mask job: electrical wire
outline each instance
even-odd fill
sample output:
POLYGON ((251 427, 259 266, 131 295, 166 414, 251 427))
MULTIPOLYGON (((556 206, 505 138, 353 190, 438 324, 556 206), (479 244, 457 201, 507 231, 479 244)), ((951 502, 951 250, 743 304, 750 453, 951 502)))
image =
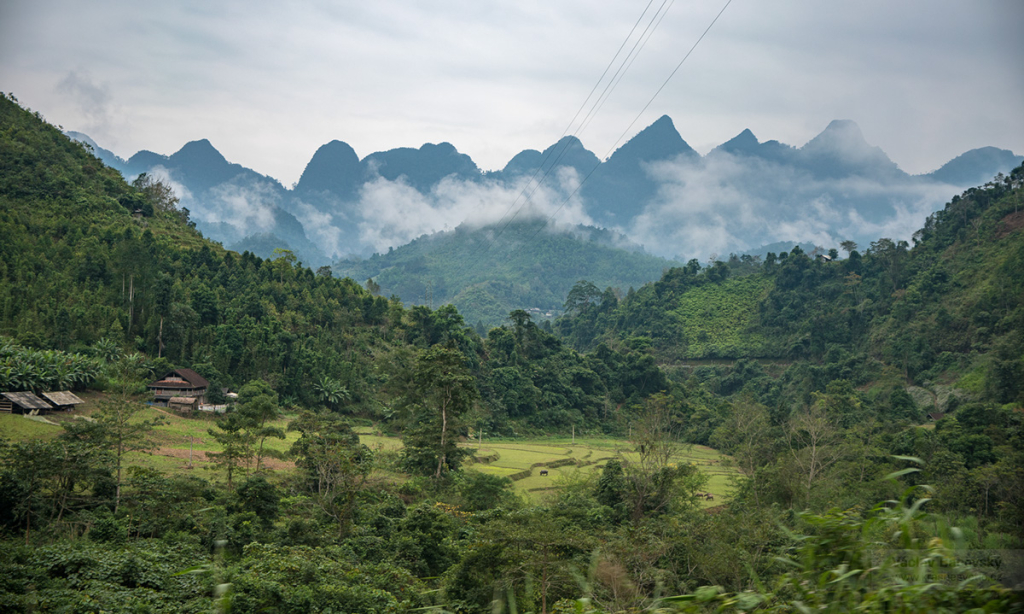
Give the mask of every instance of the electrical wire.
MULTIPOLYGON (((701 35, 671 72, 665 80, 648 101, 611 147, 604 157, 607 158, 614 151, 637 122, 667 85, 726 10, 733 0, 727 0, 722 8, 701 35)), ((558 208, 551 215, 547 216, 549 220, 554 221, 554 216, 558 214, 564 207, 579 191, 586 182, 600 166, 600 161, 580 182, 570 195, 566 197, 558 208)), ((543 228, 542 226, 531 238, 535 238, 543 228)))

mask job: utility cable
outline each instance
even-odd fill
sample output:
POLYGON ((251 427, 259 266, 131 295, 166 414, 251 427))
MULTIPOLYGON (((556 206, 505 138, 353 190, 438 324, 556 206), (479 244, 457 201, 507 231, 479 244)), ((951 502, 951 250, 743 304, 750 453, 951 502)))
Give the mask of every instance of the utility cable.
MULTIPOLYGON (((568 134, 579 117, 610 70, 641 22, 655 0, 650 0, 617 50, 588 95, 574 115, 566 128, 556 142, 557 143, 568 134)), ((539 181, 537 177, 542 171, 556 149, 552 147, 533 174, 502 216, 495 225, 500 224, 533 184, 536 180, 539 187, 547 173, 539 181)), ((548 169, 554 168, 564 154, 566 148, 564 144, 562 149, 548 169)), ((527 197, 528 201, 537 188, 534 188, 527 197)))
MULTIPOLYGON (((733 0, 727 0, 722 8, 701 35, 660 86, 654 93, 648 101, 611 147, 604 157, 607 158, 614 151, 636 123, 671 80, 715 24, 733 0)), ((600 161, 580 182, 572 193, 564 199, 555 212, 548 216, 549 220, 554 221, 554 217, 579 191, 586 182, 600 166, 600 161)), ((542 225, 526 244, 530 243, 544 227, 542 225)))
MULTIPOLYGON (((631 48, 629 52, 620 64, 618 68, 606 84, 604 89, 592 106, 578 128, 573 133, 573 137, 582 133, 613 91, 646 43, 657 28, 667 12, 666 6, 670 7, 674 0, 662 0, 661 4, 631 48)), ((492 241, 500 237, 508 227, 513 222, 532 199, 533 194, 542 187, 544 181, 557 166, 568 150, 570 142, 565 141, 556 157, 545 169, 546 159, 535 173, 529 185, 534 187, 513 215, 499 230, 492 241), (531 183, 542 169, 543 173, 535 186, 531 183)), ((636 29, 636 27, 643 18, 652 3, 650 1, 621 47, 614 57, 617 57, 636 29)), ((502 217, 502 221, 508 213, 507 211, 502 217)), ((512 206, 519 201, 518 197, 512 206)), ((501 220, 497 223, 501 225, 501 220)), ((567 129, 563 136, 567 133, 567 129)))

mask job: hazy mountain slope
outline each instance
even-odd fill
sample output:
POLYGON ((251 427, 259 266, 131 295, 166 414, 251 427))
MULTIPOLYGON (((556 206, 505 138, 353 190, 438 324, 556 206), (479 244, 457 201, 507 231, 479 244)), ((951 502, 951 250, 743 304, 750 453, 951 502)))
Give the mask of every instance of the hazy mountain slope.
POLYGON ((963 389, 1007 403, 1024 400, 1024 246, 1024 165, 1003 180, 967 190, 930 217, 916 234, 914 246, 880 237, 836 262, 813 258, 797 247, 788 254, 771 254, 762 265, 742 261, 720 262, 704 271, 690 266, 671 269, 656 283, 645 286, 614 305, 594 304, 556 323, 556 330, 580 349, 641 335, 650 338, 664 360, 767 358, 782 360, 810 359, 825 364, 828 378, 874 377, 884 367, 914 383, 959 381, 963 389))
POLYGON ((474 161, 447 142, 370 153, 362 159, 349 145, 335 139, 316 150, 293 191, 286 189, 273 179, 225 160, 208 141, 191 142, 170 157, 143 150, 125 161, 99 147, 98 154, 129 175, 147 170, 169 178, 204 233, 231 246, 251 235, 278 237, 282 245, 297 250, 306 262, 320 264, 350 254, 365 256, 471 220, 477 225, 492 222, 512 204, 531 200, 530 207, 561 221, 613 228, 656 254, 684 260, 745 251, 780 240, 796 240, 834 248, 842 240, 869 242, 880 234, 905 239, 954 192, 1010 170, 1021 158, 1009 152, 988 147, 968 152, 927 175, 909 176, 880 149, 866 142, 858 126, 850 120, 834 120, 821 133, 799 148, 773 141, 762 142, 748 129, 701 157, 685 141, 666 115, 632 137, 603 162, 575 136, 566 136, 543 151, 527 149, 514 156, 502 170, 482 173, 474 161))
POLYGON ((588 202, 588 212, 600 225, 613 226, 625 224, 638 214, 657 195, 658 183, 648 174, 646 165, 652 162, 678 159, 695 160, 701 157, 681 138, 669 116, 662 116, 619 148, 602 164, 595 170, 580 192, 588 202))
POLYGON ((993 147, 983 147, 966 152, 948 162, 938 169, 927 176, 933 179, 958 186, 979 185, 989 180, 998 172, 1008 173, 1010 169, 1020 165, 1024 157, 1017 155, 1010 151, 993 147))
POLYGON ((611 286, 623 289, 657 279, 672 262, 615 246, 621 239, 606 231, 584 227, 552 229, 542 220, 513 223, 503 230, 501 226, 478 228, 461 226, 455 230, 422 237, 385 255, 376 255, 360 262, 337 262, 333 272, 362 281, 372 277, 384 295, 396 294, 407 304, 454 304, 471 324, 481 321, 487 326, 498 325, 514 309, 536 309, 541 312, 560 311, 569 290, 579 279, 588 279, 602 287, 611 286))
POLYGON ((323 201, 317 197, 323 195, 327 198, 347 202, 357 197, 359 187, 365 180, 365 171, 354 149, 346 143, 335 140, 320 147, 306 166, 294 190, 297 197, 304 198, 314 198, 314 202, 319 203, 323 201))

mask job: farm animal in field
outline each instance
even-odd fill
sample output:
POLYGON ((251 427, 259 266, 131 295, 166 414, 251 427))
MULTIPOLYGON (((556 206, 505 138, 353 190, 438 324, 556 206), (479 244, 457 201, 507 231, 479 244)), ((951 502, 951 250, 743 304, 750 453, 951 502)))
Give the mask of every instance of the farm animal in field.
POLYGON ((541 469, 540 472, 540 476, 548 476, 548 470, 546 469, 541 469))
POLYGON ((705 499, 708 500, 714 500, 714 496, 710 493, 708 493, 705 495, 705 499))

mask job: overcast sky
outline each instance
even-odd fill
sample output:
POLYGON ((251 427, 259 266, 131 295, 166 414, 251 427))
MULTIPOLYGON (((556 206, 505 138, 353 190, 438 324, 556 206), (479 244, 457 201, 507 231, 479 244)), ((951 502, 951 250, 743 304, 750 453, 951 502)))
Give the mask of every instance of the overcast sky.
MULTIPOLYGON (((348 142, 361 157, 378 150, 448 141, 486 170, 499 169, 521 149, 543 149, 559 138, 644 9, 648 0, 597 2, 590 0, 482 0, 281 2, 0 0, 0 87, 55 124, 85 133, 124 158, 143 148, 169 155, 191 140, 207 138, 229 159, 292 185, 318 147, 334 138, 348 142)), ((860 0, 853 2, 734 0, 676 75, 630 130, 630 124, 724 5, 726 1, 667 1, 672 4, 623 80, 579 138, 602 159, 610 154, 623 132, 632 134, 667 113, 685 139, 702 154, 749 127, 761 141, 775 139, 799 147, 837 118, 856 120, 869 143, 879 146, 908 173, 927 173, 968 149, 990 145, 1024 154, 1024 3, 1020 0, 860 0)), ((648 16, 663 4, 653 0, 648 16)))

